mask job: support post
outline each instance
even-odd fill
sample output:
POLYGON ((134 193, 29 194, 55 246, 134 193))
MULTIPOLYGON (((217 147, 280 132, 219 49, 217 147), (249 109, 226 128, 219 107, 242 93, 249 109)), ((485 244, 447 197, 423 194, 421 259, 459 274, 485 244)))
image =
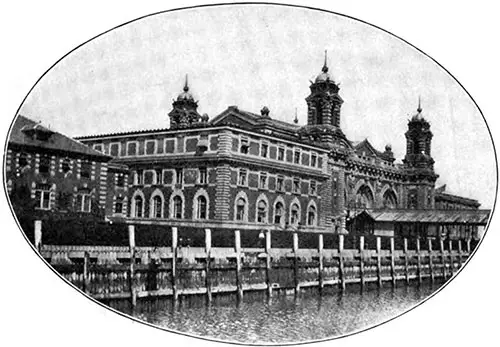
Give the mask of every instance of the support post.
POLYGON ((434 281, 434 273, 433 258, 432 243, 432 239, 430 238, 428 238, 428 243, 429 261, 429 267, 431 282, 432 284, 434 281))
POLYGON ((83 289, 86 294, 89 294, 90 292, 90 285, 89 266, 89 254, 86 250, 84 253, 83 276, 83 289))
POLYGON ((453 242, 450 238, 448 244, 449 251, 450 267, 450 276, 451 278, 454 274, 454 265, 453 248, 453 242))
POLYGON ((319 234, 318 237, 318 253, 319 257, 318 272, 318 281, 320 293, 322 292, 324 286, 323 271, 323 253, 324 245, 323 234, 319 234))
POLYGON ((271 271, 271 257, 270 253, 271 249, 271 232, 270 230, 266 230, 265 236, 265 240, 266 264, 266 276, 267 292, 269 297, 273 296, 272 295, 271 271))
POLYGON ((241 274, 241 243, 240 230, 235 230, 234 232, 235 242, 236 264, 236 276, 237 292, 237 296, 238 300, 242 300, 243 298, 243 288, 241 274))
POLYGON ((35 248, 39 251, 41 250, 42 242, 42 221, 40 220, 35 220, 34 223, 34 242, 35 248))
POLYGON ((420 237, 417 236, 416 242, 417 254, 417 269, 418 283, 421 284, 422 282, 422 271, 421 256, 421 252, 420 237))
POLYGON ((171 278, 172 284, 172 292, 173 296, 174 304, 176 303, 178 299, 177 280, 177 269, 178 247, 178 231, 177 227, 172 227, 172 251, 173 255, 172 260, 172 274, 171 278))
POLYGON ((298 233, 294 231, 293 236, 293 243, 294 263, 294 279, 295 291, 295 295, 298 295, 300 291, 300 273, 299 269, 298 252, 298 233))
POLYGON ((339 234, 339 245, 338 249, 339 261, 339 275, 341 290, 345 292, 346 286, 345 282, 344 261, 343 257, 344 241, 344 236, 343 234, 339 234))
POLYGON ((459 268, 463 267, 462 266, 462 241, 460 238, 458 241, 458 254, 459 268))
POLYGON ((403 239, 404 245, 404 250, 405 272, 405 276, 406 284, 409 284, 409 268, 408 249, 408 240, 406 237, 403 239))
POLYGON ((376 238, 376 245, 377 265, 377 275, 378 287, 381 288, 382 286, 382 278, 381 259, 381 238, 382 237, 378 236, 376 238))
POLYGON ((446 269, 446 260, 444 246, 444 241, 441 237, 440 239, 440 251, 441 255, 442 273, 443 279, 446 279, 447 272, 446 269))
POLYGON ((471 250, 471 239, 469 239, 471 238, 467 239, 466 243, 466 247, 468 255, 469 256, 470 256, 471 250))
POLYGON ((360 284, 362 289, 363 289, 365 284, 364 271, 364 236, 360 236, 359 254, 360 256, 360 284))
POLYGON ((206 228, 208 229, 205 229, 205 240, 206 262, 206 275, 205 277, 206 283, 207 299, 209 303, 212 301, 211 279, 210 263, 211 261, 211 229, 206 228))
POLYGON ((391 278, 393 287, 396 286, 396 279, 395 268, 394 249, 394 237, 391 237, 390 240, 390 250, 391 268, 391 278))
MULTIPOLYGON (((129 282, 131 298, 131 302, 132 308, 136 307, 137 294, 135 288, 135 247, 130 247, 130 259, 129 278, 129 282)), ((129 230, 130 232, 130 227, 129 230)))

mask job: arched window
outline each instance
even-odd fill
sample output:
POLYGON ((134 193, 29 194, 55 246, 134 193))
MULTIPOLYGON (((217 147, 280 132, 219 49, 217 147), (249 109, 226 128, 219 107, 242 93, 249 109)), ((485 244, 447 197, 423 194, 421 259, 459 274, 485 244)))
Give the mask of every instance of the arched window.
POLYGON ((173 203, 172 218, 177 219, 182 219, 182 215, 183 201, 181 197, 179 196, 175 196, 173 199, 173 203))
POLYGON ((293 203, 290 210, 291 211, 290 216, 290 224, 293 225, 298 225, 300 222, 300 209, 298 205, 299 204, 293 203))
POLYGON ((358 207, 368 208, 372 208, 374 204, 374 200, 373 195, 370 188, 366 185, 362 185, 358 190, 356 194, 356 203, 360 206, 358 207))
POLYGON ((140 195, 136 195, 133 202, 134 204, 134 217, 140 218, 143 217, 143 199, 140 195))
POLYGON ((397 199, 395 193, 391 190, 390 189, 386 191, 383 196, 383 204, 384 208, 391 209, 393 209, 397 207, 397 199))
POLYGON ((207 207, 207 201, 206 197, 201 195, 197 199, 197 218, 200 219, 207 219, 208 214, 207 207))
POLYGON ((308 207, 307 224, 307 225, 311 226, 316 225, 316 207, 312 205, 308 207))
POLYGON ((242 221, 246 220, 246 213, 245 215, 246 207, 246 200, 243 198, 241 197, 237 199, 236 206, 236 220, 238 221, 242 221))
POLYGON ((151 217, 154 218, 162 218, 162 209, 163 201, 161 197, 157 195, 155 196, 154 196, 152 200, 152 204, 151 208, 152 210, 151 217))
POLYGON ((267 216, 268 208, 267 204, 264 200, 260 200, 257 205, 257 222, 260 223, 267 223, 267 216))
POLYGON ((281 224, 283 223, 284 207, 282 202, 277 202, 275 205, 274 219, 274 223, 277 224, 281 224))

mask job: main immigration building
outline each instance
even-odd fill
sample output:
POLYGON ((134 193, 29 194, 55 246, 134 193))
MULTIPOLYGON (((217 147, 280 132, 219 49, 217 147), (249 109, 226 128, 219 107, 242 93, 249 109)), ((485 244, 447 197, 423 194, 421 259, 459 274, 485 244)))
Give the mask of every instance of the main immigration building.
MULTIPOLYGON (((197 112, 198 102, 193 98, 187 81, 168 113, 171 128, 85 136, 76 139, 92 151, 91 165, 98 164, 102 174, 85 176, 91 188, 93 179, 100 182, 98 192, 89 193, 89 201, 84 210, 82 201, 65 202, 65 208, 80 206, 80 212, 91 211, 89 204, 104 211, 107 219, 129 223, 174 226, 181 228, 206 228, 236 230, 271 230, 313 232, 349 232, 349 219, 361 210, 376 211, 394 210, 403 212, 478 209, 478 201, 450 194, 435 186, 438 175, 435 171, 431 148, 433 134, 420 105, 409 120, 406 134, 406 153, 401 163, 397 163, 389 144, 382 150, 375 149, 368 140, 357 143, 349 140, 340 127, 343 101, 339 92, 339 84, 331 77, 326 62, 310 87, 310 93, 305 99, 308 108, 306 125, 299 125, 296 118, 292 124, 275 119, 267 106, 255 114, 232 105, 212 119, 197 112)), ((49 201, 38 207, 56 212, 60 205, 57 193, 67 176, 58 181, 50 176, 44 181, 51 191, 49 201)), ((17 148, 10 152, 12 166, 25 149, 17 148)), ((70 174, 78 178, 83 164, 79 163, 70 174)), ((55 160, 52 164, 56 172, 64 160, 55 160)), ((30 187, 36 187, 41 182, 32 182, 30 187)), ((32 162, 35 171, 39 161, 32 162)), ((31 179, 40 180, 35 173, 31 179)))

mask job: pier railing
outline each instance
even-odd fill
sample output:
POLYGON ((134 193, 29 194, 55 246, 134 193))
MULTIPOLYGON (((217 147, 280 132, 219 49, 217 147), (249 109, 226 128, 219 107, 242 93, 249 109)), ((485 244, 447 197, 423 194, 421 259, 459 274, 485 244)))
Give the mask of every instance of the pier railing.
POLYGON ((177 228, 172 227, 170 247, 139 246, 135 245, 135 230, 132 226, 129 230, 129 246, 117 246, 38 245, 40 253, 64 278, 89 295, 99 300, 129 299, 134 306, 137 298, 146 297, 171 296, 175 301, 180 295, 203 294, 211 301, 213 293, 235 293, 241 299, 246 291, 262 290, 270 293, 277 290, 300 292, 302 288, 315 287, 321 291, 329 286, 344 290, 347 285, 356 284, 362 288, 373 285, 382 286, 386 283, 395 286, 397 282, 408 284, 450 278, 459 270, 477 244, 476 240, 457 240, 433 238, 398 238, 369 235, 353 237, 349 235, 315 233, 303 234, 296 232, 288 234, 291 238, 290 247, 273 247, 271 231, 260 233, 256 242, 245 242, 249 247, 242 246, 243 231, 236 230, 230 235, 232 247, 213 247, 211 230, 205 228, 202 246, 198 241, 196 246, 181 244, 177 228), (310 247, 312 241, 315 247, 302 248, 303 244, 310 247))

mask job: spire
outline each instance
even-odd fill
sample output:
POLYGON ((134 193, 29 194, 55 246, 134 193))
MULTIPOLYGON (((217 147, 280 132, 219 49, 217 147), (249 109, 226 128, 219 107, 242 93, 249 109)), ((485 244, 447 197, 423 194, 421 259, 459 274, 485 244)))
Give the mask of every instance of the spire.
POLYGON ((417 112, 420 113, 422 112, 421 101, 421 96, 419 95, 418 101, 418 105, 417 112))
POLYGON ((326 73, 327 71, 328 73, 327 58, 327 50, 325 50, 325 57, 324 64, 322 70, 322 71, 326 73))
POLYGON ((185 84, 183 89, 185 92, 189 91, 188 80, 188 74, 186 74, 185 79, 185 84))
POLYGON ((294 123, 297 124, 298 124, 297 109, 296 107, 295 110, 295 114, 294 123))

